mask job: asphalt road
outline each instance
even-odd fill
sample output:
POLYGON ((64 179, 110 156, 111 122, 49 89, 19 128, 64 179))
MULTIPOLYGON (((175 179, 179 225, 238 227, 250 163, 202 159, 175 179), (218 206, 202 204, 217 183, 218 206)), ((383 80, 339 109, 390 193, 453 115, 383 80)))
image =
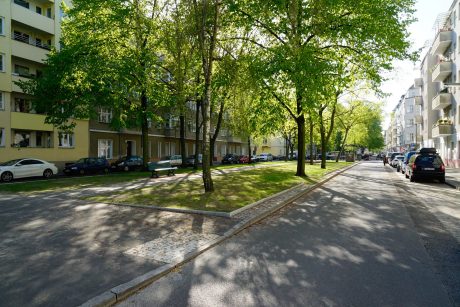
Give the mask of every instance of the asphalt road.
POLYGON ((218 234, 227 230, 229 221, 225 219, 154 211, 146 209, 132 208, 87 203, 65 194, 38 194, 26 196, 0 194, 0 306, 77 306, 99 294, 159 267, 165 263, 127 255, 123 252, 138 245, 178 231, 192 231, 196 228, 205 229, 218 234))
POLYGON ((392 169, 383 166, 381 162, 367 162, 357 166, 330 181, 276 214, 207 252, 118 305, 121 306, 460 306, 460 249, 458 233, 460 218, 458 211, 460 194, 446 186, 438 183, 422 183, 410 184, 392 169))

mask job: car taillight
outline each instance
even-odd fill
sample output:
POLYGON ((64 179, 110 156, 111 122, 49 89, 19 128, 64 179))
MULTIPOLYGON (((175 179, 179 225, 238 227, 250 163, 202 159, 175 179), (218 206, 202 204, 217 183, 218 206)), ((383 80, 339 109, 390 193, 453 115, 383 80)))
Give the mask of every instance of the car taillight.
POLYGON ((416 165, 417 164, 413 163, 412 168, 412 170, 416 170, 416 165))
POLYGON ((445 165, 443 164, 441 164, 440 170, 443 171, 445 171, 445 165))

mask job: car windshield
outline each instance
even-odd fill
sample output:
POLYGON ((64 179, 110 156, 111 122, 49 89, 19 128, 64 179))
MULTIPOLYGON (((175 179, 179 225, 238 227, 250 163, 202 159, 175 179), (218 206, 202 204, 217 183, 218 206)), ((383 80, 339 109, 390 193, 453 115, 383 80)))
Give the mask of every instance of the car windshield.
POLYGON ((14 159, 16 160, 12 160, 2 163, 0 163, 0 166, 11 166, 15 164, 22 159, 14 159))
POLYGON ((399 160, 403 160, 404 158, 404 156, 396 156, 395 158, 399 160))
POLYGON ((86 163, 87 162, 87 158, 82 158, 77 161, 75 162, 78 163, 86 163))

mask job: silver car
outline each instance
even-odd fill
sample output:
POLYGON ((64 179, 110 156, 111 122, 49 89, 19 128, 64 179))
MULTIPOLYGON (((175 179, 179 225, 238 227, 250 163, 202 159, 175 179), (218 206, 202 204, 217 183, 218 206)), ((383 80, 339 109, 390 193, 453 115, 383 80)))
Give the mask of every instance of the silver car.
POLYGON ((58 168, 53 164, 43 160, 31 158, 23 158, 9 161, 0 164, 0 180, 5 182, 9 182, 14 179, 30 177, 42 177, 49 178, 58 173, 58 168))

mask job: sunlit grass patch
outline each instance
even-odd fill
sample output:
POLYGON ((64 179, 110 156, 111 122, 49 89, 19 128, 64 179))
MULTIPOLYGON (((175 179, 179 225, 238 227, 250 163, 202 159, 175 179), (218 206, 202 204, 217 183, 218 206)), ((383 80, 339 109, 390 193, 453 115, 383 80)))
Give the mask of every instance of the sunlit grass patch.
POLYGON ((337 163, 333 162, 328 163, 326 169, 321 169, 319 164, 311 165, 306 165, 307 178, 295 176, 296 162, 282 162, 282 165, 236 172, 220 176, 213 176, 215 191, 211 193, 205 193, 201 180, 193 180, 160 184, 149 187, 104 195, 92 197, 88 200, 103 202, 174 208, 213 211, 230 212, 276 193, 287 189, 301 183, 311 184, 316 182, 328 172, 341 168, 350 164, 342 162, 337 163))

